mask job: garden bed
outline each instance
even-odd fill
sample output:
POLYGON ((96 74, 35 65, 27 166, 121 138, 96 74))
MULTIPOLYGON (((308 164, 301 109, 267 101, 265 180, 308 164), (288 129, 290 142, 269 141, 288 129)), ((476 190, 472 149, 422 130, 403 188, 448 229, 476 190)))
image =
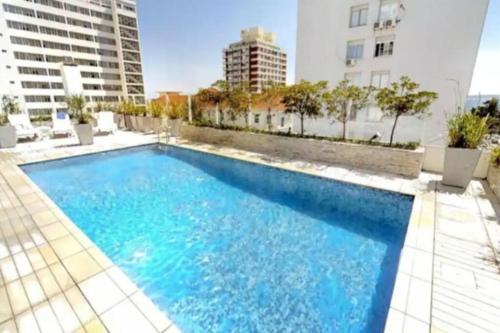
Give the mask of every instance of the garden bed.
POLYGON ((221 145, 284 158, 304 160, 329 164, 338 164, 352 167, 397 174, 409 177, 418 177, 422 167, 424 152, 422 148, 411 150, 345 142, 313 138, 301 138, 288 135, 275 133, 271 134, 258 133, 242 130, 238 131, 231 129, 221 129, 206 127, 187 125, 181 128, 181 136, 189 141, 221 145))

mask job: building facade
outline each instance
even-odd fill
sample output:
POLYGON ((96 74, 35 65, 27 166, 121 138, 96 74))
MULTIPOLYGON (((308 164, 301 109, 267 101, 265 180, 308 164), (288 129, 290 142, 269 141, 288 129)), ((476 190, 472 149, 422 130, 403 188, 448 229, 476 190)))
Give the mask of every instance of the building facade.
POLYGON ((248 82, 253 92, 260 92, 265 83, 271 81, 280 84, 286 84, 287 56, 276 44, 276 34, 265 31, 260 27, 241 30, 241 41, 229 45, 229 47, 223 50, 223 59, 224 77, 230 86, 235 86, 244 82, 248 82))
POLYGON ((140 105, 145 104, 145 98, 136 7, 135 0, 0 0, 0 95, 7 95, 16 98, 24 110, 32 114, 44 114, 66 109, 65 96, 72 94, 83 94, 91 107, 99 102, 118 102, 124 100, 130 100, 140 105))
MULTIPOLYGON (((340 80, 347 79, 360 86, 386 87, 390 82, 399 81, 400 77, 406 75, 421 85, 422 89, 438 92, 439 98, 429 109, 430 115, 422 120, 412 117, 400 118, 395 136, 396 141, 419 141, 428 146, 442 147, 446 140, 446 118, 464 107, 469 90, 489 0, 299 0, 297 49, 296 80, 306 79, 312 81, 327 80, 333 88, 340 80)), ((385 118, 372 100, 370 106, 354 115, 348 125, 348 135, 352 138, 369 138, 378 132, 382 135, 382 139, 388 141, 393 120, 385 118)), ((306 132, 324 135, 340 135, 341 126, 330 119, 323 118, 305 122, 306 132)))

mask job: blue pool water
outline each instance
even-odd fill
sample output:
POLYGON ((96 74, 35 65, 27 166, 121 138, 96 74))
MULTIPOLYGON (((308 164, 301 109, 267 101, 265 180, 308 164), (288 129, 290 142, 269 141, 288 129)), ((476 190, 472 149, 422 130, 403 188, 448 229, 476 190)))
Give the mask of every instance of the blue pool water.
POLYGON ((129 275, 136 284, 185 332, 382 332, 413 199, 409 197, 346 184, 178 148, 168 148, 154 145, 114 152, 23 166, 25 171, 106 254, 129 275))

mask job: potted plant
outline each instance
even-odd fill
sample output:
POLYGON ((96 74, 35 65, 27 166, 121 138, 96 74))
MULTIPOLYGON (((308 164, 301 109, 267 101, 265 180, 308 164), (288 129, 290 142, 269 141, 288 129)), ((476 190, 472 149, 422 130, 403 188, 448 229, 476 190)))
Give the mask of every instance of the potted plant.
POLYGON ((164 125, 163 123, 165 112, 165 104, 161 102, 157 101, 151 101, 148 105, 148 110, 152 118, 152 129, 155 133, 159 133, 164 125))
POLYGON ((147 108, 143 106, 142 105, 139 109, 140 117, 142 121, 141 128, 140 130, 144 132, 150 132, 152 129, 152 117, 149 113, 147 108))
POLYGON ((85 111, 85 107, 86 103, 85 98, 81 95, 73 95, 66 98, 66 102, 69 108, 72 113, 74 119, 76 119, 77 123, 74 127, 80 143, 82 145, 88 145, 93 144, 93 130, 92 126, 90 122, 92 118, 89 113, 85 111))
POLYGON ((18 104, 8 96, 4 96, 2 99, 2 114, 0 114, 0 148, 12 148, 16 146, 16 142, 17 140, 15 127, 11 126, 8 120, 7 114, 19 113, 20 111, 18 104))
POLYGON ((170 135, 173 137, 177 137, 179 133, 183 118, 185 115, 187 109, 185 103, 179 102, 170 102, 167 108, 167 115, 169 123, 170 135))
POLYGON ((481 152, 478 148, 488 132, 488 117, 483 118, 467 112, 468 113, 459 113, 448 120, 448 135, 449 143, 446 149, 444 170, 443 177, 443 184, 462 188, 466 188, 472 178, 480 157, 481 152))

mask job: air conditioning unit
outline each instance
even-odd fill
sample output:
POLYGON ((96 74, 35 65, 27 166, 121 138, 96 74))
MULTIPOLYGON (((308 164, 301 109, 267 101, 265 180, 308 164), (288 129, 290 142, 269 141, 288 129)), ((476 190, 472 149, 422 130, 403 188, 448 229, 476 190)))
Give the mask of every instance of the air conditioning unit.
POLYGON ((356 59, 347 59, 346 61, 346 65, 351 67, 356 65, 356 59))
POLYGON ((383 28, 383 23, 379 21, 378 21, 374 23, 374 30, 379 30, 383 28))
POLYGON ((384 23, 385 28, 392 28, 396 27, 397 22, 396 21, 395 19, 390 19, 392 20, 386 20, 384 23))

